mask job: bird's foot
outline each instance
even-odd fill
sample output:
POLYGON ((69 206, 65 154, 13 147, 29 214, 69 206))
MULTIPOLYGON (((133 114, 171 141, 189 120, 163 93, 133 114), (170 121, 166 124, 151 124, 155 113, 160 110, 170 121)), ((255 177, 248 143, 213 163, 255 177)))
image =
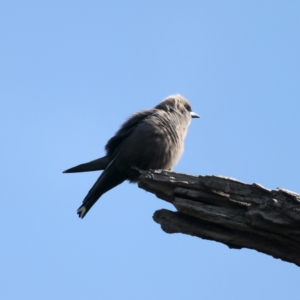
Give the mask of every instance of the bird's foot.
POLYGON ((145 170, 139 168, 135 166, 131 166, 131 168, 137 171, 141 174, 146 174, 148 172, 154 172, 154 170, 153 169, 149 169, 145 170))

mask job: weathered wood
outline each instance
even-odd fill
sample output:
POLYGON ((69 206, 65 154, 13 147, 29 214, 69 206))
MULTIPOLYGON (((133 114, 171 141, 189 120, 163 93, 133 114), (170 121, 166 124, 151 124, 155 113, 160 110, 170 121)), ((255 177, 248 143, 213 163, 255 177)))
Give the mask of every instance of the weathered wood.
POLYGON ((161 170, 144 171, 140 170, 141 174, 138 186, 154 194, 159 198, 172 203, 178 211, 176 212, 163 209, 155 212, 153 218, 166 233, 182 233, 210 240, 221 242, 232 248, 240 249, 245 248, 253 249, 300 266, 300 195, 284 189, 269 190, 258 184, 246 184, 229 177, 213 176, 195 176, 161 170))

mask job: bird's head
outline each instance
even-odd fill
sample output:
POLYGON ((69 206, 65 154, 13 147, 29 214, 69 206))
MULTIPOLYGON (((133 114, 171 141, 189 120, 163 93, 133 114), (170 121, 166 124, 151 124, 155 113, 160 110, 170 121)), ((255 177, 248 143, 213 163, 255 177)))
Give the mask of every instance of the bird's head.
POLYGON ((176 112, 181 114, 190 118, 200 118, 200 116, 196 113, 192 111, 191 106, 188 100, 179 94, 175 94, 177 95, 172 95, 163 100, 163 101, 154 108, 159 109, 161 109, 168 112, 176 111, 176 112))

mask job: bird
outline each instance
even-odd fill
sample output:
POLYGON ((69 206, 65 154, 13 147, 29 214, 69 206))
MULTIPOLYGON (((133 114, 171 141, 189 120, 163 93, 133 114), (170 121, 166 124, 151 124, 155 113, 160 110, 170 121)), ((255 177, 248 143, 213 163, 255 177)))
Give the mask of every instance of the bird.
POLYGON ((132 184, 138 181, 140 174, 138 170, 150 170, 160 169, 169 170, 174 167, 182 155, 184 148, 184 140, 192 118, 201 118, 198 114, 192 111, 191 106, 188 100, 179 94, 175 94, 166 98, 160 103, 153 108, 140 111, 134 114, 127 119, 113 137, 109 139, 105 147, 106 155, 100 158, 74 167, 66 170, 62 173, 72 173, 104 170, 101 174, 84 199, 77 211, 79 218, 83 219, 91 208, 103 194, 127 180, 132 184))

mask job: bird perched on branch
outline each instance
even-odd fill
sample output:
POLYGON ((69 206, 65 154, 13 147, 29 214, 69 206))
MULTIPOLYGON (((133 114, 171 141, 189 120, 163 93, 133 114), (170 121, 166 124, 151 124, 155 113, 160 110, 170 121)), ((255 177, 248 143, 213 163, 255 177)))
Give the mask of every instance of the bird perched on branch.
POLYGON ((191 118, 199 118, 201 117, 191 110, 191 106, 187 99, 178 94, 168 97, 152 109, 143 110, 134 114, 126 121, 112 138, 107 143, 105 147, 106 152, 106 156, 77 166, 64 171, 64 173, 86 172, 91 171, 104 170, 84 199, 82 205, 78 208, 77 213, 82 219, 95 203, 103 194, 126 180, 130 182, 137 182, 140 174, 137 169, 147 170, 152 169, 171 169, 178 161, 184 149, 184 141, 191 118))

